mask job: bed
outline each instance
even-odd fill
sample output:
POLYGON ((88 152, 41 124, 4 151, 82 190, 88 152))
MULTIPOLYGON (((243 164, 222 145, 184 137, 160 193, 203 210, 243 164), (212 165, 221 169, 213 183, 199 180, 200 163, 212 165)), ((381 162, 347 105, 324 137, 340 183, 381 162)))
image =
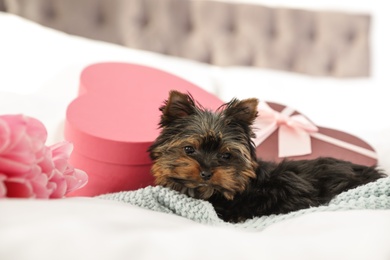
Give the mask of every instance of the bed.
MULTIPOLYGON (((364 140, 376 150, 379 167, 390 173, 390 124, 386 111, 390 111, 387 95, 390 79, 388 72, 388 45, 386 4, 373 4, 368 2, 340 3, 333 1, 318 3, 279 1, 261 1, 147 0, 109 1, 87 0, 80 1, 6 0, 0 2, 0 107, 0 114, 24 114, 41 120, 48 130, 47 144, 53 144, 64 139, 65 112, 70 102, 77 96, 80 74, 85 67, 95 63, 110 61, 140 64, 160 69, 181 77, 225 101, 234 97, 245 98, 253 97, 290 106, 303 112, 317 124, 347 132, 364 140), (158 37, 159 41, 150 41, 151 37, 158 37)), ((152 210, 125 198, 75 197, 48 200, 34 199, 0 199, 0 259, 244 259, 390 259, 390 230, 389 189, 384 182, 375 192, 382 194, 374 198, 356 199, 355 203, 377 203, 372 207, 340 208, 340 201, 334 201, 332 210, 315 209, 271 220, 258 229, 221 224, 214 219, 206 205, 189 201, 191 215, 180 214, 176 211, 152 210)))

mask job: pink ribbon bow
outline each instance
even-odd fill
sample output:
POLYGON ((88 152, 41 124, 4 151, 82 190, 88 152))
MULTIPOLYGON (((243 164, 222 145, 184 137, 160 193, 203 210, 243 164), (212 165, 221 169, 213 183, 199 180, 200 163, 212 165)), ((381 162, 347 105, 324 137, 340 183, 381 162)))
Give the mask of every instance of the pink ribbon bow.
POLYGON ((278 130, 279 139, 278 140, 278 157, 284 157, 297 156, 311 154, 312 150, 311 141, 311 137, 339 146, 372 158, 377 159, 376 153, 367 149, 320 133, 317 127, 303 115, 292 115, 295 111, 287 106, 280 112, 274 110, 265 102, 260 102, 258 108, 259 115, 254 124, 254 130, 256 137, 253 141, 257 147, 275 131, 278 130))
POLYGON ((278 133, 279 137, 278 144, 279 157, 298 156, 312 153, 310 133, 318 132, 318 128, 304 116, 299 114, 297 115, 292 115, 295 111, 287 107, 283 111, 279 112, 274 110, 265 102, 260 102, 258 108, 259 115, 255 122, 255 127, 256 137, 254 141, 257 146, 270 136, 272 133, 278 129, 278 133))

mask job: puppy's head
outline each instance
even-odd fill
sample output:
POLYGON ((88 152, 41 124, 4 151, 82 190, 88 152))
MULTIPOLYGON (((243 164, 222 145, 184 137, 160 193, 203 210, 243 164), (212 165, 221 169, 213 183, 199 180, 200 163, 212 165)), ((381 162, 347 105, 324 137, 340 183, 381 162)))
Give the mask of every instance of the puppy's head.
POLYGON ((207 199, 217 192, 229 200, 233 199, 235 195, 245 190, 251 178, 255 178, 255 169, 257 165, 254 145, 251 139, 254 135, 251 126, 257 115, 258 99, 248 99, 240 101, 235 99, 223 105, 215 112, 205 109, 194 101, 191 95, 175 91, 171 91, 168 99, 160 109, 162 113, 160 123, 161 133, 149 149, 150 156, 153 161, 151 172, 155 178, 155 184, 168 187, 196 198, 207 199))

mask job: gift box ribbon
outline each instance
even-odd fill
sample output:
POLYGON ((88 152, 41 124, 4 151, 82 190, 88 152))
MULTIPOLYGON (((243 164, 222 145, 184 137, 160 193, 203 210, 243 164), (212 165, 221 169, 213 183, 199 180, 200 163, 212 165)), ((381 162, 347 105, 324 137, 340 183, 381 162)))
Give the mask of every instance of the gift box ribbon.
POLYGON ((254 130, 256 137, 254 140, 255 145, 258 146, 263 142, 274 132, 278 130, 279 139, 278 140, 278 157, 284 157, 297 156, 311 154, 312 150, 311 137, 316 138, 322 141, 327 142, 332 144, 372 158, 377 159, 376 153, 368 149, 340 140, 320 133, 318 127, 316 126, 304 116, 300 114, 294 115, 295 110, 286 106, 281 112, 279 112, 273 109, 265 102, 260 102, 258 108, 259 115, 254 124, 254 130))

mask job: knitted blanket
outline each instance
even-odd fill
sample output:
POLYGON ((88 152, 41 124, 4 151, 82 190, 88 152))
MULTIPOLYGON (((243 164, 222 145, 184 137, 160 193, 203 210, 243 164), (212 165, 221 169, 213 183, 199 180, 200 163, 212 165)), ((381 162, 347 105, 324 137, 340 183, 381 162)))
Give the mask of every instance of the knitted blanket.
POLYGON ((358 209, 390 209, 390 177, 386 177, 359 187, 349 190, 338 195, 326 205, 301 210, 285 214, 256 217, 241 223, 229 223, 225 222, 218 217, 213 207, 209 202, 192 198, 167 188, 159 186, 150 186, 138 190, 113 193, 98 196, 97 198, 119 201, 155 211, 178 215, 200 223, 223 226, 229 226, 257 231, 261 230, 270 225, 277 222, 310 213, 328 211, 338 211, 358 209))

